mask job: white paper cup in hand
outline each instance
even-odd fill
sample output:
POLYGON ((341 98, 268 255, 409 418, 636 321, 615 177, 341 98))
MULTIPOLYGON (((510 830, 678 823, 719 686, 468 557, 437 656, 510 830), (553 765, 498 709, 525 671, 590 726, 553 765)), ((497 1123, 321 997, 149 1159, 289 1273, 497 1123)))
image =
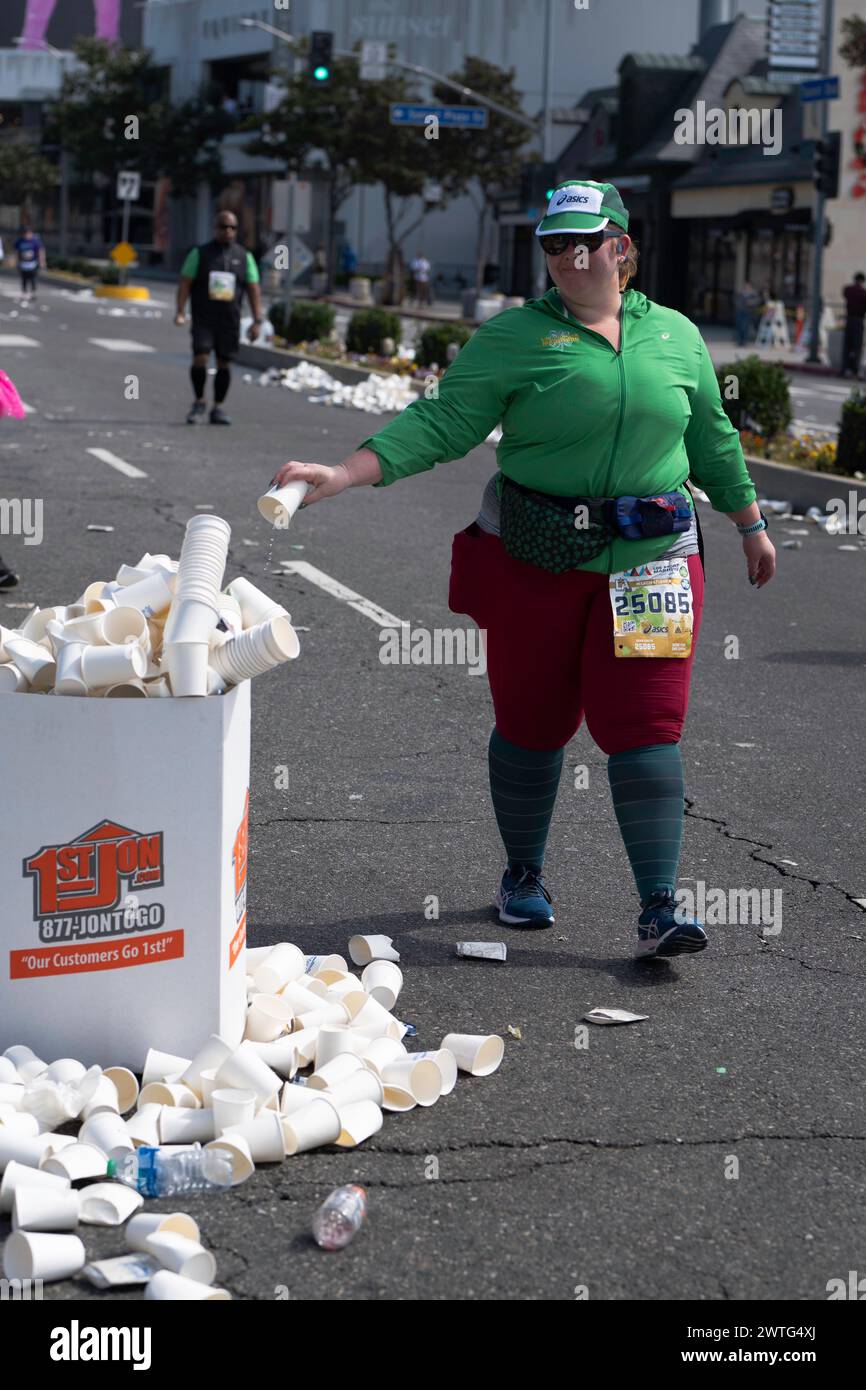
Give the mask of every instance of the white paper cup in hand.
POLYGON ((212 1092, 211 1101, 216 1136, 221 1136, 224 1131, 233 1127, 242 1127, 254 1120, 257 1098, 254 1091, 247 1089, 221 1088, 212 1092))
POLYGON ((397 965, 387 960, 374 960, 363 970, 361 981, 364 990, 387 1010, 392 1011, 403 985, 403 976, 397 965))
POLYGON ((442 1048, 452 1052, 459 1069, 476 1076, 487 1076, 496 1071, 502 1060, 504 1053, 504 1041, 499 1035, 465 1035, 449 1034, 442 1040, 442 1048))
POLYGON ((158 1231, 145 1238, 145 1250, 156 1257, 165 1269, 202 1284, 211 1284, 216 1273, 216 1261, 212 1254, 198 1243, 176 1233, 168 1231, 158 1231))
POLYGON ((302 1107, 282 1120, 282 1130, 286 1156, 293 1156, 336 1141, 343 1128, 338 1111, 323 1095, 315 1103, 302 1107))
POLYGON ((392 943, 392 938, 384 935, 359 935, 351 938, 348 947, 350 957, 355 965, 366 965, 375 960, 384 960, 396 962, 400 959, 399 952, 394 949, 392 943))
POLYGON ((312 485, 302 480, 295 480, 283 485, 275 484, 262 496, 258 499, 257 506, 261 515, 272 524, 281 528, 286 528, 306 495, 311 490, 312 485))
POLYGON ((12 1212, 12 1230, 48 1232, 61 1232, 75 1230, 79 1221, 79 1194, 70 1190, 54 1190, 22 1185, 14 1192, 12 1212))
POLYGON ((183 1213, 166 1214, 149 1212, 142 1212, 133 1217, 125 1227, 125 1237, 128 1248, 146 1253, 146 1241, 152 1234, 169 1232, 184 1236, 197 1244, 200 1240, 200 1230, 193 1218, 183 1213))
POLYGON ((5 1276, 9 1279, 40 1279, 47 1283, 72 1277, 83 1269, 86 1259, 84 1244, 77 1236, 62 1234, 32 1233, 16 1230, 6 1241, 3 1252, 3 1267, 5 1276))
POLYGON ((199 1301, 231 1301, 231 1294, 227 1291, 183 1276, 166 1269, 162 1269, 155 1273, 146 1286, 144 1296, 146 1300, 199 1301))

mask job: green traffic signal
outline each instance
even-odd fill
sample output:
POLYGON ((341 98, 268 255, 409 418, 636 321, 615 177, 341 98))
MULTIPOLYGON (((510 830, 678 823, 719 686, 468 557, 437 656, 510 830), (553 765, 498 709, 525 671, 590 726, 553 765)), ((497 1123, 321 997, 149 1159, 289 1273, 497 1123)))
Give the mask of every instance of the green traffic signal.
POLYGON ((327 80, 330 74, 329 68, 323 66, 315 67, 314 76, 317 81, 323 82, 327 80))

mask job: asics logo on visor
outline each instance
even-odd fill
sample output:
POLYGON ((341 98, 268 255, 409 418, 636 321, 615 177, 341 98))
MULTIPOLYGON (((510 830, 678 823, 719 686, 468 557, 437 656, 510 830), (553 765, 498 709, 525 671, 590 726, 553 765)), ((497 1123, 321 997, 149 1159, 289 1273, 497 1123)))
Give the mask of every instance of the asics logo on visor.
POLYGON ((563 193, 556 201, 556 206, 560 206, 564 203, 587 203, 590 199, 585 195, 578 195, 563 193))

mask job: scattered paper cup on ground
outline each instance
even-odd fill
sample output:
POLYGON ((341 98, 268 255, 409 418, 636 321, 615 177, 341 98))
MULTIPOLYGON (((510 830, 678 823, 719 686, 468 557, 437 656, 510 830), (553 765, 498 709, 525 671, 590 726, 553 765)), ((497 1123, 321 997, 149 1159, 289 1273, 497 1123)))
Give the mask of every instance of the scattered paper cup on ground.
POLYGON ((232 1186, 238 1185, 251 1176, 254 1171, 254 1165, 249 1144, 245 1136, 237 1130, 230 1130, 204 1146, 209 1149, 219 1148, 229 1153, 232 1163, 232 1186))
POLYGON ((146 1252, 146 1239, 157 1232, 173 1233, 183 1236, 197 1244, 200 1240, 200 1230, 193 1218, 184 1213, 177 1212, 169 1214, 142 1212, 131 1218, 125 1229, 126 1244, 130 1249, 146 1252))
POLYGON ((343 1106, 362 1101, 373 1101, 381 1107, 384 1097, 384 1089, 382 1079, 371 1069, 362 1067, 357 1071, 329 1086, 325 1095, 342 1113, 343 1106))
POLYGON ((363 1068, 363 1063, 360 1057, 353 1052, 344 1052, 335 1056, 316 1071, 308 1080, 307 1084, 313 1089, 324 1090, 330 1086, 338 1083, 354 1072, 363 1068))
POLYGON ((281 1162, 285 1156, 279 1111, 264 1109, 251 1120, 243 1124, 230 1127, 223 1132, 221 1138, 232 1140, 237 1136, 243 1137, 248 1144, 251 1157, 255 1164, 281 1162))
POLYGON ((361 979, 364 990, 388 1011, 393 1009, 403 985, 403 976, 398 966, 389 960, 375 960, 364 969, 361 979))
POLYGON ((132 1139, 135 1147, 156 1147, 160 1144, 159 1131, 159 1121, 161 1113, 165 1107, 159 1103, 150 1102, 140 1106, 138 1110, 124 1122, 128 1133, 132 1139))
POLYGON ((224 1088, 213 1091, 211 1098, 212 1111, 216 1136, 220 1136, 225 1130, 234 1127, 242 1127, 254 1120, 257 1100, 255 1091, 247 1089, 224 1088))
POLYGON ((81 1271, 86 1261, 84 1245, 77 1236, 62 1234, 32 1233, 17 1231, 8 1237, 3 1250, 3 1266, 6 1277, 10 1279, 40 1279, 46 1283, 72 1277, 81 1271))
POLYGON ((254 994, 251 999, 245 1022, 245 1038, 253 1041, 266 1042, 273 1041, 286 1032, 294 1017, 292 1004, 278 995, 268 994, 254 994))
POLYGON ((364 966, 375 960, 398 962, 400 958, 399 952, 393 948, 392 938, 384 935, 358 935, 350 939, 348 947, 350 956, 354 964, 364 966))
POLYGON ((429 1051, 407 1054, 415 1060, 428 1060, 434 1062, 439 1068, 442 1078, 442 1095, 447 1095, 452 1092, 456 1084, 458 1069, 456 1059, 453 1053, 444 1048, 433 1051, 429 1051))
POLYGON ((142 1078, 142 1088, 153 1082, 164 1081, 172 1075, 182 1074, 190 1064, 191 1059, 153 1049, 149 1049, 145 1061, 142 1078))
POLYGON ((12 1229, 19 1230, 45 1232, 61 1232, 75 1230, 79 1221, 79 1194, 70 1190, 55 1190, 29 1186, 22 1186, 17 1188, 14 1194, 12 1210, 12 1229))
POLYGON ((146 1252, 155 1256, 164 1268, 185 1278, 207 1285, 211 1284, 216 1274, 216 1262, 214 1256, 200 1244, 174 1232, 166 1231, 157 1231, 146 1238, 145 1245, 146 1252))
POLYGON ((105 1177, 107 1172, 107 1158, 104 1152, 90 1144, 79 1142, 74 1143, 44 1158, 40 1166, 47 1172, 61 1175, 74 1182, 90 1178, 98 1178, 105 1177))
POLYGON ((395 1059, 383 1067, 381 1077, 386 1089, 395 1087, 409 1092, 421 1106, 433 1105, 442 1093, 442 1073, 434 1061, 418 1060, 410 1054, 405 1057, 395 1059))
POLYGON ((81 1223, 105 1226, 119 1226, 128 1220, 144 1203, 144 1197, 134 1189, 120 1182, 108 1182, 88 1185, 78 1193, 81 1223))
POLYGON ((367 1039, 367 1045, 361 1055, 365 1065, 380 1075, 383 1067, 396 1058, 407 1056, 407 1050, 401 1041, 382 1036, 374 1039, 367 1039))
POLYGON ((340 1134, 334 1142, 341 1147, 354 1147, 381 1130, 383 1122, 383 1114, 380 1106, 371 1100, 363 1100, 340 1107, 339 1113, 341 1124, 340 1134))
POLYGON ((231 1295, 225 1290, 181 1276, 163 1268, 151 1278, 146 1287, 144 1297, 148 1300, 202 1301, 231 1301, 231 1295))
POLYGON ((467 1035, 449 1034, 442 1040, 442 1048, 451 1052, 454 1056, 459 1069, 476 1076, 488 1076, 497 1070, 504 1054, 504 1041, 499 1035, 467 1035))
POLYGON ((61 1192, 70 1190, 70 1183, 68 1177, 52 1174, 13 1160, 7 1164, 0 1183, 0 1212, 11 1212, 15 1193, 19 1188, 25 1186, 44 1191, 61 1192))
POLYGON ((280 943, 270 949, 266 956, 257 962, 253 974, 258 992, 270 995, 276 994, 287 985, 304 975, 305 959, 300 949, 289 943, 280 943))
POLYGON ((286 1156, 293 1156, 336 1141, 343 1128, 337 1108, 322 1096, 317 1101, 294 1112, 282 1120, 282 1131, 286 1156))
POLYGON ((246 1041, 220 1065, 216 1078, 219 1086, 254 1090, 260 1104, 265 1104, 281 1087, 281 1078, 258 1055, 250 1042, 246 1041))
POLYGON ((201 1093, 201 1078, 204 1071, 212 1069, 216 1071, 222 1063, 233 1051, 233 1047, 218 1034, 211 1034, 207 1040, 182 1072, 181 1083, 188 1086, 197 1093, 201 1093))
POLYGON ((103 1075, 114 1084, 117 1090, 119 1105, 119 1113, 126 1114, 136 1103, 139 1093, 139 1084, 134 1074, 129 1069, 122 1067, 111 1067, 105 1069, 103 1075))
POLYGON ((184 1144, 205 1143, 216 1137, 214 1114, 212 1108, 198 1108, 163 1106, 159 1118, 159 1135, 161 1144, 184 1144))

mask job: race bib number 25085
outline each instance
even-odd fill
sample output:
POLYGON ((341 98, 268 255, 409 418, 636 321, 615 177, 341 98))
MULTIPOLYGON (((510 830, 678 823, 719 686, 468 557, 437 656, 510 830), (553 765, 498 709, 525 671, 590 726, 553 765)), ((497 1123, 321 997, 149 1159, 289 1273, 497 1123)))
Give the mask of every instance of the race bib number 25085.
POLYGON ((616 657, 688 657, 691 653, 693 633, 693 596, 687 563, 682 558, 652 562, 610 575, 609 589, 613 618, 613 639, 616 657))

